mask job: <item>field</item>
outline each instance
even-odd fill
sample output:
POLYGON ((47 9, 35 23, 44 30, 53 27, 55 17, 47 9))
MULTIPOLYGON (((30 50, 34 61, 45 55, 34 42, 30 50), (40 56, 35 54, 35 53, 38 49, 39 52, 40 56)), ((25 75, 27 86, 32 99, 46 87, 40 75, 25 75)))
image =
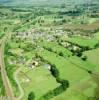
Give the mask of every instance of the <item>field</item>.
POLYGON ((99 32, 98 32, 96 33, 95 33, 94 37, 95 35, 95 40, 96 38, 99 42, 99 32))
POLYGON ((76 45, 84 47, 94 48, 97 43, 98 45, 99 42, 99 41, 98 41, 94 39, 89 39, 78 37, 73 37, 64 39, 62 40, 66 40, 68 42, 74 43, 76 45))
MULTIPOLYGON (((5 70, 5 74, 8 78, 9 83, 8 88, 11 84, 12 93, 17 100, 95 100, 95 98, 99 99, 98 92, 95 90, 99 88, 98 73, 99 75, 99 60, 98 62, 99 56, 99 20, 98 16, 99 12, 98 10, 99 8, 98 3, 94 2, 88 5, 82 2, 82 0, 78 3, 77 1, 73 0, 69 2, 63 0, 61 1, 51 0, 48 5, 48 1, 44 0, 39 0, 39 2, 35 1, 34 2, 30 0, 29 1, 16 1, 7 2, 6 0, 4 5, 0 5, 0 39, 1 43, 0 44, 1 54, 5 53, 2 58, 0 54, 0 59, 3 59, 5 63, 1 68, 5 70), (2 44, 5 44, 4 50, 3 52, 2 44), (38 3, 42 3, 39 6, 38 3), (11 32, 11 37, 9 36, 11 32), (34 5, 30 5, 34 3, 34 5)), ((1 72, 0 73, 0 97, 6 98, 10 96, 8 96, 6 87, 2 81, 1 72)), ((11 90, 10 93, 11 95, 11 90)))
POLYGON ((99 56, 99 49, 94 49, 96 50, 92 50, 90 51, 84 52, 84 55, 87 55, 88 59, 88 61, 92 62, 92 63, 98 67, 99 65, 99 60, 98 62, 99 56))
POLYGON ((43 95, 50 90, 52 90, 58 86, 60 85, 56 82, 56 81, 52 76, 50 72, 43 67, 45 66, 39 66, 38 68, 32 69, 32 70, 27 68, 23 68, 21 72, 20 72, 18 76, 22 87, 25 93, 24 96, 25 97, 21 100, 27 100, 29 92, 29 91, 33 91, 35 93, 36 99, 41 98, 39 97, 43 95), (28 80, 30 81, 27 81, 28 80))
POLYGON ((54 42, 41 42, 40 45, 48 49, 50 49, 54 52, 58 54, 61 53, 65 56, 63 57, 67 57, 72 55, 72 53, 67 49, 61 46, 54 42))
MULTIPOLYGON (((58 96, 52 100, 59 100, 57 99, 61 100, 60 99, 64 100, 67 99, 71 100, 75 98, 75 100, 77 99, 79 100, 81 98, 83 100, 85 97, 85 100, 86 100, 86 99, 88 95, 88 93, 85 92, 90 87, 90 85, 91 81, 96 84, 92 81, 93 80, 89 81, 88 82, 89 78, 90 80, 91 78, 89 74, 84 70, 82 68, 84 68, 92 70, 93 69, 93 65, 92 68, 89 64, 91 63, 83 62, 79 59, 78 61, 78 58, 74 57, 70 57, 69 60, 68 60, 56 55, 56 54, 48 52, 50 51, 43 50, 45 51, 41 52, 41 56, 45 59, 54 64, 56 64, 56 65, 60 72, 60 77, 64 79, 68 79, 70 83, 70 87, 66 92, 59 96, 58 96), (79 87, 80 88, 86 87, 83 91, 83 92, 79 91, 78 91, 76 86, 79 86, 79 87), (71 64, 70 60, 71 61, 74 62, 76 65, 71 64), (75 87, 77 91, 75 93, 75 87), (80 87, 79 85, 80 84, 81 84, 80 87), (85 95, 84 95, 84 91, 85 93, 85 95), (85 84, 87 83, 88 85, 85 84), (79 67, 81 66, 81 68, 79 67), (89 65, 89 69, 88 67, 89 65), (84 85, 83 83, 84 81, 84 85), (82 93, 80 94, 80 92, 82 93), (71 73, 68 73, 69 72, 71 73)), ((97 86, 92 84, 91 83, 93 90, 92 88, 92 92, 95 88, 97 86)), ((92 94, 93 97, 94 93, 89 93, 90 96, 92 94)))
POLYGON ((50 62, 51 62, 51 63, 56 65, 60 73, 60 77, 63 79, 68 79, 70 83, 71 84, 76 82, 83 77, 84 77, 85 74, 85 76, 88 75, 87 73, 79 68, 72 64, 68 61, 64 59, 64 58, 59 56, 54 53, 52 53, 46 50, 45 50, 39 54, 41 56, 46 60, 50 62), (71 76, 71 73, 73 75, 74 74, 76 73, 76 75, 75 76, 71 76), (72 71, 70 73, 66 73, 66 71, 69 72, 67 71, 72 71), (62 70, 61 68, 62 66, 62 70), (82 76, 81 74, 82 72, 82 76))

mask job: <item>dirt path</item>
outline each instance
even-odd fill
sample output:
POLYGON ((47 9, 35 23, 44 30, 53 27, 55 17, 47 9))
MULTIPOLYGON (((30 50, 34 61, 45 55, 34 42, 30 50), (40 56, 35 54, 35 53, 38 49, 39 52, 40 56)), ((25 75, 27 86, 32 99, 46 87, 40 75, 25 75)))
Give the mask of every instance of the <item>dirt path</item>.
POLYGON ((20 68, 18 68, 14 74, 14 79, 16 82, 20 91, 20 96, 16 99, 18 100, 22 100, 20 99, 24 96, 24 92, 22 88, 18 79, 18 74, 21 70, 21 66, 20 68))

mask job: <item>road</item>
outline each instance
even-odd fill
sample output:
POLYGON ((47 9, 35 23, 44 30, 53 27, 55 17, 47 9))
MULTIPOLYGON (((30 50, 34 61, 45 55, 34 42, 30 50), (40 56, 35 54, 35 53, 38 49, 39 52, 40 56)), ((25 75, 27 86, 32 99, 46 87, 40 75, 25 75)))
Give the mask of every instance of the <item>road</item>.
POLYGON ((16 82, 18 86, 20 92, 20 96, 16 99, 18 100, 22 100, 20 99, 24 96, 24 92, 22 88, 18 79, 18 74, 21 70, 22 67, 21 67, 19 68, 18 68, 14 74, 14 79, 16 82))
POLYGON ((14 94, 10 83, 5 69, 4 56, 4 50, 5 44, 8 38, 8 37, 9 34, 9 39, 10 38, 10 34, 9 33, 8 35, 3 38, 1 42, 0 51, 0 60, 1 74, 2 78, 5 89, 7 96, 8 100, 16 100, 16 97, 15 99, 14 94))

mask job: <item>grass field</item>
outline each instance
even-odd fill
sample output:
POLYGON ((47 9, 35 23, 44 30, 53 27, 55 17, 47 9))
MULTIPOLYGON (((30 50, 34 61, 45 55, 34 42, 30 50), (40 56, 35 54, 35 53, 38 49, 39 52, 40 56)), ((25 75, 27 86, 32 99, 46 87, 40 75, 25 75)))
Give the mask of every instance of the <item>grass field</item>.
POLYGON ((45 66, 39 66, 39 67, 32 69, 27 67, 25 68, 23 67, 21 72, 19 73, 18 77, 20 81, 20 82, 25 94, 24 95, 23 99, 21 100, 27 100, 27 99, 29 92, 33 91, 36 97, 36 100, 45 94, 50 90, 52 90, 60 85, 61 84, 58 84, 51 74, 49 70, 48 72, 48 70, 43 67, 45 66), (28 82, 25 80, 29 80, 28 82), (22 74, 23 73, 25 74, 22 74))
POLYGON ((61 51, 64 55, 64 57, 67 57, 72 55, 72 53, 67 49, 61 46, 56 42, 42 42, 40 43, 42 47, 43 45, 43 47, 52 49, 52 51, 57 53, 58 55, 61 51))
POLYGON ((69 58, 70 62, 74 64, 84 70, 84 69, 87 70, 91 70, 91 71, 95 69, 96 66, 91 62, 86 60, 86 61, 81 60, 80 58, 76 56, 73 56, 69 58))
MULTIPOLYGON (((40 6, 34 7, 33 5, 30 7, 22 7, 26 1, 25 0, 21 6, 21 7, 7 7, 0 6, 0 39, 9 32, 13 32, 11 40, 7 41, 7 45, 5 47, 5 53, 4 58, 6 71, 13 90, 15 96, 17 97, 21 94, 20 89, 16 83, 15 78, 15 74, 19 68, 22 70, 17 73, 17 78, 23 90, 24 94, 21 100, 27 100, 29 93, 33 91, 36 97, 35 100, 37 100, 51 90, 53 90, 60 85, 53 74, 52 71, 45 68, 46 64, 50 63, 50 67, 54 64, 59 72, 59 78, 62 80, 68 80, 70 84, 69 88, 55 97, 50 100, 89 100, 88 96, 89 97, 94 97, 95 90, 96 86, 95 80, 92 80, 92 74, 90 71, 99 71, 99 48, 96 50, 96 44, 99 44, 99 32, 95 33, 99 27, 99 18, 94 18, 89 14, 94 14, 97 7, 93 7, 97 5, 88 5, 90 9, 88 10, 86 6, 81 4, 77 5, 70 4, 71 1, 61 5, 52 7, 54 3, 59 5, 61 1, 59 0, 50 0, 51 7, 50 5, 39 7, 40 6), (84 47, 89 47, 91 50, 84 52, 82 56, 80 57, 73 55, 73 51, 78 54, 79 50, 83 51, 84 47), (33 61, 37 61, 38 65, 32 68, 34 63, 33 61), (87 58, 84 62, 83 56, 86 55, 87 58), (62 41, 64 44, 60 45, 62 41), (41 58, 40 60, 39 55, 41 58)), ((2 80, 0 75, 0 96, 5 93, 5 89, 4 89, 2 80)), ((39 0, 39 4, 42 0, 39 0)), ((49 0, 43 0, 47 2, 49 0)), ((98 11, 95 12, 98 13, 98 11)), ((40 4, 41 5, 44 3, 40 4)))
POLYGON ((99 32, 98 32, 94 34, 96 40, 97 39, 99 42, 99 32))
POLYGON ((98 67, 99 65, 99 49, 97 49, 93 50, 84 52, 84 55, 87 55, 88 59, 88 61, 92 63, 98 67))
POLYGON ((89 74, 85 73, 87 72, 77 67, 75 67, 77 66, 72 64, 67 60, 69 59, 64 59, 63 57, 59 56, 56 54, 52 52, 50 52, 46 50, 42 51, 44 52, 39 52, 39 55, 45 59, 46 60, 53 64, 55 64, 58 69, 60 73, 60 77, 63 79, 65 79, 69 80, 69 81, 71 85, 75 83, 81 79, 85 77, 87 77, 85 76, 89 74))
MULTIPOLYGON (((96 85, 93 81, 88 82, 86 80, 84 85, 83 83, 82 87, 80 83, 80 87, 75 87, 77 86, 72 87, 71 86, 68 90, 61 94, 57 96, 50 100, 88 100, 88 97, 93 97, 94 96, 94 92, 96 87, 96 85), (73 88, 79 88, 80 90, 81 91, 77 91, 76 89, 73 88), (91 82, 92 82, 93 85, 90 85, 91 82), (83 89, 81 88, 86 87, 83 89), (86 84, 87 84, 87 85, 86 86, 86 84)), ((79 85, 79 84, 78 83, 78 85, 79 85)))
POLYGON ((65 99, 70 100, 87 100, 88 96, 88 94, 93 96, 94 94, 93 95, 94 88, 97 87, 92 84, 90 87, 90 81, 87 81, 91 78, 90 76, 86 71, 82 69, 83 68, 90 70, 92 70, 96 67, 93 65, 92 65, 88 62, 84 62, 79 59, 80 58, 73 56, 75 57, 70 57, 69 59, 65 59, 52 52, 50 52, 46 50, 44 50, 44 51, 40 53, 39 51, 39 55, 43 57, 43 58, 51 63, 56 65, 60 73, 60 77, 63 79, 67 79, 70 83, 70 88, 66 91, 58 96, 52 99, 53 100, 67 100, 65 99), (79 88, 84 87, 86 87, 82 92, 81 88, 80 91, 77 92, 74 88, 76 88, 77 90, 78 85, 79 87, 79 88), (84 80, 85 84, 82 83, 84 80), (70 63, 72 62, 76 64, 74 64, 70 63), (79 84, 83 84, 82 85, 79 86, 79 85, 79 84), (92 89, 90 88, 91 86, 92 88, 92 89), (80 68, 81 66, 82 68, 80 68), (89 91, 90 89, 90 93, 89 91), (86 85, 87 83, 87 86, 86 85))
POLYGON ((79 37, 73 37, 71 38, 66 38, 66 41, 68 41, 83 47, 87 46, 91 48, 94 48, 97 43, 98 45, 99 42, 97 40, 93 39, 87 39, 79 37))

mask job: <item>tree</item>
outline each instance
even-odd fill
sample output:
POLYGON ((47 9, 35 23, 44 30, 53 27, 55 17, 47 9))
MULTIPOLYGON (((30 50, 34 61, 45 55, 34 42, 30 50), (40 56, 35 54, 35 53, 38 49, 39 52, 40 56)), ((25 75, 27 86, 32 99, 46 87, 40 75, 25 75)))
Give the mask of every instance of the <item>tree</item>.
POLYGON ((53 76, 57 78, 58 76, 59 78, 59 72, 54 64, 53 66, 52 64, 51 70, 50 70, 53 76))
POLYGON ((52 52, 52 48, 48 48, 50 47, 46 48, 48 51, 52 52))
POLYGON ((77 50, 70 49, 72 50, 70 51, 74 54, 73 55, 79 56, 77 57, 81 57, 82 55, 82 51, 77 49, 77 50))
POLYGON ((34 100, 35 98, 35 96, 33 92, 30 92, 28 96, 28 100, 34 100))
POLYGON ((59 56, 64 56, 63 52, 61 52, 60 51, 59 56))
POLYGON ((62 19, 62 23, 66 23, 66 19, 62 19))
POLYGON ((7 28, 8 27, 4 27, 4 32, 6 32, 7 28))
POLYGON ((88 60, 87 59, 87 56, 83 56, 82 59, 84 61, 88 60))
POLYGON ((64 90, 66 90, 69 86, 69 81, 67 80, 63 80, 62 79, 61 84, 64 90))
POLYGON ((82 55, 82 52, 80 50, 76 50, 76 53, 75 54, 79 57, 83 56, 82 55))

